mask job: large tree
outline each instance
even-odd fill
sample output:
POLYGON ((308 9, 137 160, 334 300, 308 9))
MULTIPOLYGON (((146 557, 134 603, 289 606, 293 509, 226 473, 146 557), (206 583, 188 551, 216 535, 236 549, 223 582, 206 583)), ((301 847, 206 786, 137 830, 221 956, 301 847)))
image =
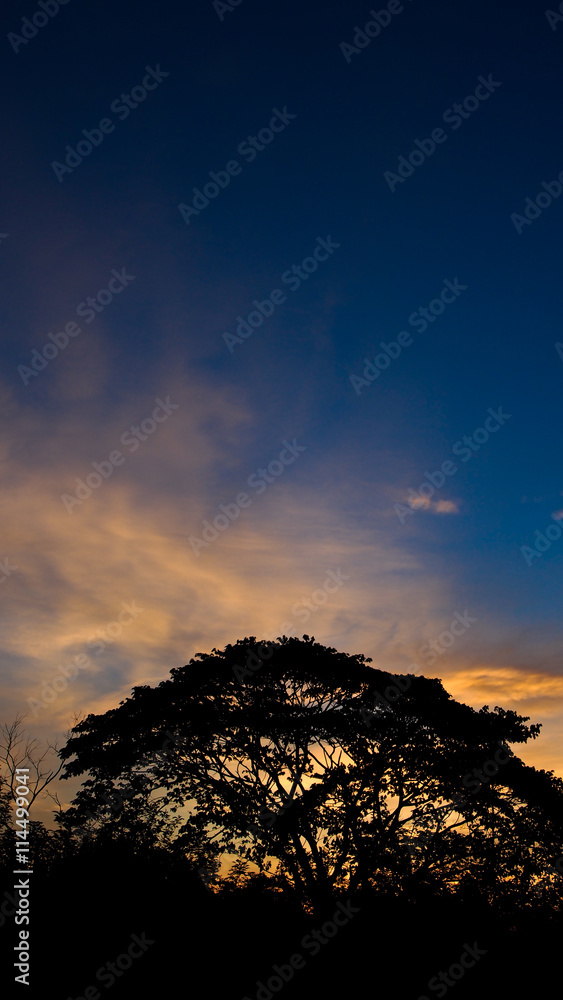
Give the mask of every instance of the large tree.
MULTIPOLYGON (((399 678, 370 666, 369 658, 340 653, 305 636, 262 645, 252 637, 196 657, 156 687, 140 686, 117 708, 78 723, 61 755, 66 762, 64 776, 89 774, 66 821, 82 823, 88 812, 102 828, 131 824, 136 815, 166 825, 175 813, 183 819, 176 843, 192 858, 210 863, 228 852, 251 862, 277 886, 291 888, 306 905, 322 906, 332 894, 371 888, 399 891, 422 883, 457 892, 476 886, 490 898, 522 901, 559 856, 563 835, 563 782, 552 774, 526 766, 509 747, 537 737, 540 727, 511 711, 473 709, 452 699, 437 679, 404 675, 399 678), (128 806, 112 810, 112 795, 128 806)), ((547 876, 546 892, 556 885, 558 874, 547 876)))

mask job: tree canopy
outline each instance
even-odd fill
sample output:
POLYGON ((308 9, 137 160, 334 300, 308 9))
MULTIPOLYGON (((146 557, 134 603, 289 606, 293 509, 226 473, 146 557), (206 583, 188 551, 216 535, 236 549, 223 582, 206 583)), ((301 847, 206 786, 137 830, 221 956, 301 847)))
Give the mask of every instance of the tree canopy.
POLYGON ((88 775, 72 806, 59 819, 69 828, 86 825, 103 833, 154 843, 174 835, 177 849, 211 869, 227 854, 252 864, 274 888, 289 890, 307 907, 321 907, 331 895, 367 890, 400 893, 424 886, 435 892, 481 892, 496 900, 533 900, 534 883, 542 876, 545 892, 558 899, 554 861, 560 856, 563 827, 563 781, 526 765, 510 748, 536 738, 541 728, 515 712, 486 706, 477 711, 452 699, 438 679, 390 673, 370 666, 370 658, 341 653, 306 636, 301 639, 283 637, 270 644, 249 637, 208 654, 200 653, 155 687, 139 686, 116 708, 76 724, 60 756, 66 761, 63 776, 88 775))

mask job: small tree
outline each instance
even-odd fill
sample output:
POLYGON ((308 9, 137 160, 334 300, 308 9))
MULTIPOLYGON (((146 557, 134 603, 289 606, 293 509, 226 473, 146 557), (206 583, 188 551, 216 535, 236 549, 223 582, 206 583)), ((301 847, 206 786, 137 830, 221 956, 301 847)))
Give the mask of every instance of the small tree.
MULTIPOLYGON (((16 798, 15 789, 18 783, 16 773, 18 768, 29 768, 29 800, 30 806, 48 787, 59 775, 63 767, 63 761, 58 762, 57 766, 50 765, 49 759, 58 755, 57 745, 48 743, 44 748, 38 739, 32 739, 26 735, 23 724, 25 716, 19 716, 10 724, 1 724, 0 729, 0 765, 4 773, 3 776, 8 786, 12 801, 16 798)), ((52 798, 51 793, 45 793, 52 798)))
POLYGON ((38 739, 31 738, 26 734, 23 723, 25 717, 19 716, 10 724, 0 725, 0 861, 7 871, 14 867, 15 837, 14 811, 19 782, 17 768, 27 768, 29 772, 26 784, 28 791, 26 797, 29 803, 29 829, 30 857, 35 868, 47 868, 65 851, 65 845, 60 836, 45 828, 43 823, 32 818, 31 805, 44 794, 58 805, 58 798, 48 789, 62 771, 63 762, 57 759, 59 750, 55 744, 42 745, 38 739))

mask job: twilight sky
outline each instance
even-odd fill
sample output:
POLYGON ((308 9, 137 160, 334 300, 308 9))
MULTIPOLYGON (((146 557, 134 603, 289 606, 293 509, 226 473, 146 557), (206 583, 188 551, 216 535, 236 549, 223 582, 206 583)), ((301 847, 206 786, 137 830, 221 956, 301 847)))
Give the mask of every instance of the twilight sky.
POLYGON ((563 80, 563 18, 534 3, 420 4, 304 3, 174 3, 44 2, 22 0, 2 15, 4 82, 12 97, 5 110, 0 250, 4 275, 1 365, 2 577, 0 586, 3 720, 25 712, 32 736, 62 739, 75 717, 117 706, 135 684, 156 684, 193 655, 244 637, 306 633, 342 651, 370 655, 376 667, 439 676, 449 693, 475 707, 502 705, 544 724, 541 737, 521 753, 525 760, 563 776, 561 633, 563 478, 561 463, 563 200, 559 118, 563 80), (70 678, 54 697, 61 664, 70 678))

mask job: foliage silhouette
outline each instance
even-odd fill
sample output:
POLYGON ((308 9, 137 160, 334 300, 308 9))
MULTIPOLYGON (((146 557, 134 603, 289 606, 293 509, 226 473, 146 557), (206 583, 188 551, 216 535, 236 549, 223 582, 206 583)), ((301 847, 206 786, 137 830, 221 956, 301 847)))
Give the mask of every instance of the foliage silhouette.
POLYGON ((210 866, 230 855, 251 863, 274 890, 282 890, 311 912, 322 912, 333 898, 363 891, 414 897, 450 894, 471 898, 477 892, 506 912, 539 904, 533 886, 539 875, 546 879, 542 903, 558 908, 560 876, 553 869, 563 834, 563 782, 552 774, 526 766, 515 754, 506 756, 496 773, 474 787, 465 776, 491 762, 501 746, 520 744, 537 737, 540 727, 511 711, 483 708, 478 712, 453 700, 437 679, 411 676, 408 689, 387 706, 377 695, 390 687, 394 675, 369 666, 370 659, 340 653, 305 636, 301 640, 284 637, 267 646, 250 637, 209 654, 200 653, 156 687, 140 686, 117 708, 78 723, 60 754, 66 763, 63 776, 89 774, 71 809, 57 818, 69 832, 88 821, 97 837, 156 847, 175 837, 175 846, 194 866, 210 866))

